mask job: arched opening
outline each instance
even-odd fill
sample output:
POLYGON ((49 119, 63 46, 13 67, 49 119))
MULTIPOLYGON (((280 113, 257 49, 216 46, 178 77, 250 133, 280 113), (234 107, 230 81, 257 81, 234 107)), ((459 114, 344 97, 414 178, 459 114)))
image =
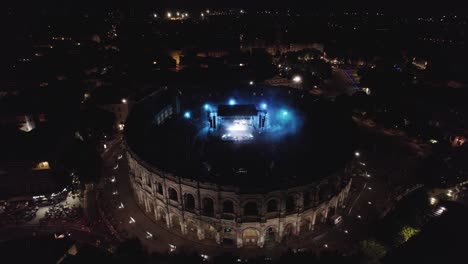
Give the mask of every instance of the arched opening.
POLYGON ((303 217, 301 220, 301 225, 300 232, 303 233, 308 233, 306 232, 310 231, 312 221, 311 223, 311 221, 310 217, 303 217))
POLYGON ((164 209, 160 207, 159 206, 158 212, 159 218, 158 220, 164 223, 166 223, 166 213, 164 209))
POLYGON ((237 237, 236 232, 233 228, 229 227, 224 227, 223 232, 223 241, 222 239, 223 244, 230 245, 235 245, 236 237, 237 237))
POLYGON ((289 240, 292 236, 294 233, 294 229, 293 224, 290 223, 288 224, 284 227, 283 238, 283 240, 289 240))
POLYGON ((329 219, 336 214, 336 208, 331 206, 331 207, 328 208, 328 212, 327 217, 329 219))
POLYGON ((177 192, 176 190, 172 188, 168 188, 169 199, 177 202, 178 201, 177 192))
POLYGON ((185 210, 192 211, 195 209, 195 200, 193 195, 189 193, 185 193, 184 196, 184 206, 185 210))
POLYGON ((162 196, 163 194, 163 188, 161 183, 158 183, 157 186, 157 193, 161 194, 162 196))
POLYGON ((205 239, 216 239, 216 236, 217 232, 215 228, 212 225, 204 223, 204 227, 205 239))
POLYGON ((234 213, 234 205, 232 201, 231 200, 227 200, 223 202, 223 213, 234 213))
POLYGON ((186 220, 186 226, 187 236, 188 236, 193 239, 197 239, 198 238, 197 231, 197 226, 194 221, 190 220, 186 220))
POLYGON ((171 218, 171 226, 174 230, 181 231, 181 226, 180 219, 177 215, 173 214, 171 218))
POLYGON ((265 245, 271 245, 275 243, 276 241, 276 237, 277 233, 275 228, 273 227, 268 227, 265 232, 265 245))
POLYGON ((256 246, 259 238, 259 232, 255 229, 251 228, 247 228, 249 229, 245 229, 242 233, 243 243, 244 246, 256 246))
POLYGON ((258 208, 256 203, 254 202, 247 202, 244 206, 244 215, 249 216, 254 216, 258 215, 258 208))
POLYGON ((278 210, 278 203, 276 199, 271 199, 273 200, 268 201, 267 206, 267 212, 277 212, 278 210))
POLYGON ((202 214, 208 216, 213 216, 214 214, 214 203, 212 199, 210 198, 205 197, 202 201, 202 214))
POLYGON ((291 195, 288 195, 286 201, 286 211, 288 212, 292 212, 296 211, 296 206, 295 197, 291 195))

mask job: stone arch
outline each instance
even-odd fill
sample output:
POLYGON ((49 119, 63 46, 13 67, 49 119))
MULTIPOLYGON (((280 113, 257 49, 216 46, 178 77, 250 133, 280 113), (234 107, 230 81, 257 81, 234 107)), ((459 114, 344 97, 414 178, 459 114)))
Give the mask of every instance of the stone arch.
POLYGON ((180 217, 176 214, 172 214, 171 217, 171 228, 175 229, 173 230, 181 231, 181 224, 180 217))
POLYGON ((279 205, 278 199, 274 198, 270 199, 267 203, 267 212, 275 212, 279 211, 279 208, 278 203, 279 205))
POLYGON ((253 228, 247 228, 242 231, 242 235, 243 245, 246 246, 257 246, 258 241, 260 237, 260 233, 257 229, 253 228))
POLYGON ((222 229, 223 233, 222 240, 223 244, 230 245, 234 245, 236 244, 237 234, 236 229, 230 226, 227 226, 222 229))
POLYGON ((184 209, 188 211, 194 211, 195 209, 195 200, 194 195, 193 195, 190 193, 184 193, 183 198, 184 205, 184 209))
POLYGON ((303 233, 308 233, 306 232, 311 231, 312 223, 312 217, 310 216, 303 216, 301 219, 301 223, 300 232, 303 233))
POLYGON ((324 208, 317 210, 316 213, 316 218, 315 223, 324 223, 326 219, 325 218, 325 210, 327 209, 322 209, 324 208))
POLYGON ((189 219, 185 221, 186 225, 186 228, 187 236, 193 239, 198 239, 198 234, 197 236, 198 231, 197 224, 192 220, 189 219))
POLYGON ((158 182, 157 185, 157 193, 160 193, 158 194, 163 195, 163 188, 162 184, 158 182))
POLYGON ((204 197, 202 200, 202 214, 208 216, 214 216, 214 203, 213 199, 208 197, 204 197))
POLYGON ((243 207, 243 212, 245 216, 254 216, 258 215, 258 208, 257 203, 253 201, 248 201, 250 202, 246 202, 243 207))
POLYGON ((178 196, 177 191, 173 188, 169 187, 168 190, 168 195, 169 199, 177 202, 178 200, 178 196))
POLYGON ((283 241, 288 240, 294 235, 294 225, 293 223, 289 223, 284 226, 283 235, 283 241))
POLYGON ((265 245, 271 245, 276 243, 277 235, 277 228, 274 226, 269 226, 265 229, 264 242, 265 240, 265 245))
POLYGON ((156 220, 162 221, 160 222, 166 223, 167 214, 165 209, 161 207, 159 207, 157 208, 158 212, 158 219, 156 220))
POLYGON ((327 218, 329 218, 336 214, 337 213, 337 209, 333 203, 332 205, 331 205, 327 208, 328 212, 326 214, 327 218))
POLYGON ((216 237, 217 231, 215 227, 207 223, 203 223, 203 227, 205 239, 216 239, 216 237))
POLYGON ((234 204, 232 200, 227 200, 223 201, 223 207, 222 212, 225 213, 234 213, 234 204))
POLYGON ((345 196, 343 192, 339 195, 338 201, 338 205, 342 207, 343 209, 345 206, 345 196))
POLYGON ((286 210, 286 212, 295 212, 297 207, 296 196, 292 194, 288 194, 290 195, 287 195, 285 204, 286 210))

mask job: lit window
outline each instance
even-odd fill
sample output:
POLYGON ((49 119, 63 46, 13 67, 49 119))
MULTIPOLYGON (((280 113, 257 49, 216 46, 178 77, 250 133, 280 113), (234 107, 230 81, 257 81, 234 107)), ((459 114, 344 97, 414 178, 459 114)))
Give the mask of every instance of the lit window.
POLYGON ((42 161, 44 162, 40 162, 32 169, 35 170, 45 170, 50 169, 50 167, 48 161, 42 161))

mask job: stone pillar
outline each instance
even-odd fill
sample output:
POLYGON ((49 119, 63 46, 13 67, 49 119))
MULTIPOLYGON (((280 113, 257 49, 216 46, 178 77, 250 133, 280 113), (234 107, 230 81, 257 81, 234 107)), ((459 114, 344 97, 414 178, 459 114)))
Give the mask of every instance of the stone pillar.
POLYGON ((280 219, 278 227, 278 242, 281 242, 283 238, 284 232, 284 224, 282 220, 280 219))
POLYGON ((265 247, 264 246, 265 240, 265 234, 266 232, 264 231, 260 233, 259 236, 257 243, 257 246, 261 248, 265 247))
POLYGON ((181 216, 180 223, 181 232, 183 235, 187 235, 187 227, 183 216, 181 216))
POLYGON ((237 241, 237 248, 239 248, 243 247, 242 232, 242 231, 239 227, 236 231, 237 241))
POLYGON ((159 217, 159 213, 157 209, 157 207, 155 204, 154 209, 154 215, 156 220, 157 220, 161 219, 159 217))
POLYGON ((301 218, 299 214, 297 214, 296 219, 297 217, 296 222, 295 235, 298 236, 300 234, 301 224, 302 219, 301 218))
POLYGON ((313 214, 312 219, 310 225, 312 226, 308 229, 312 231, 313 231, 315 226, 316 216, 317 212, 315 211, 313 214))
POLYGON ((171 223, 170 214, 168 213, 166 213, 166 225, 168 229, 171 228, 171 223))
POLYGON ((203 240, 205 237, 204 230, 202 224, 200 220, 197 220, 197 235, 199 240, 203 240))

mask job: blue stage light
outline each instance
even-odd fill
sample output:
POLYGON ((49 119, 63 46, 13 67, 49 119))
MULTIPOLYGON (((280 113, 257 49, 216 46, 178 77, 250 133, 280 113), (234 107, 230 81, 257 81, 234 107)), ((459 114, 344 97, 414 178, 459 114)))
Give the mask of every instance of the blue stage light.
POLYGON ((229 101, 229 105, 235 105, 236 103, 237 102, 233 99, 230 99, 229 101))
POLYGON ((262 103, 261 105, 261 109, 265 110, 266 108, 267 110, 267 104, 266 103, 262 103))
POLYGON ((191 118, 191 113, 187 111, 187 112, 184 113, 184 117, 188 119, 191 118))
POLYGON ((208 111, 209 109, 210 111, 210 105, 209 104, 205 104, 204 107, 204 109, 208 111))

